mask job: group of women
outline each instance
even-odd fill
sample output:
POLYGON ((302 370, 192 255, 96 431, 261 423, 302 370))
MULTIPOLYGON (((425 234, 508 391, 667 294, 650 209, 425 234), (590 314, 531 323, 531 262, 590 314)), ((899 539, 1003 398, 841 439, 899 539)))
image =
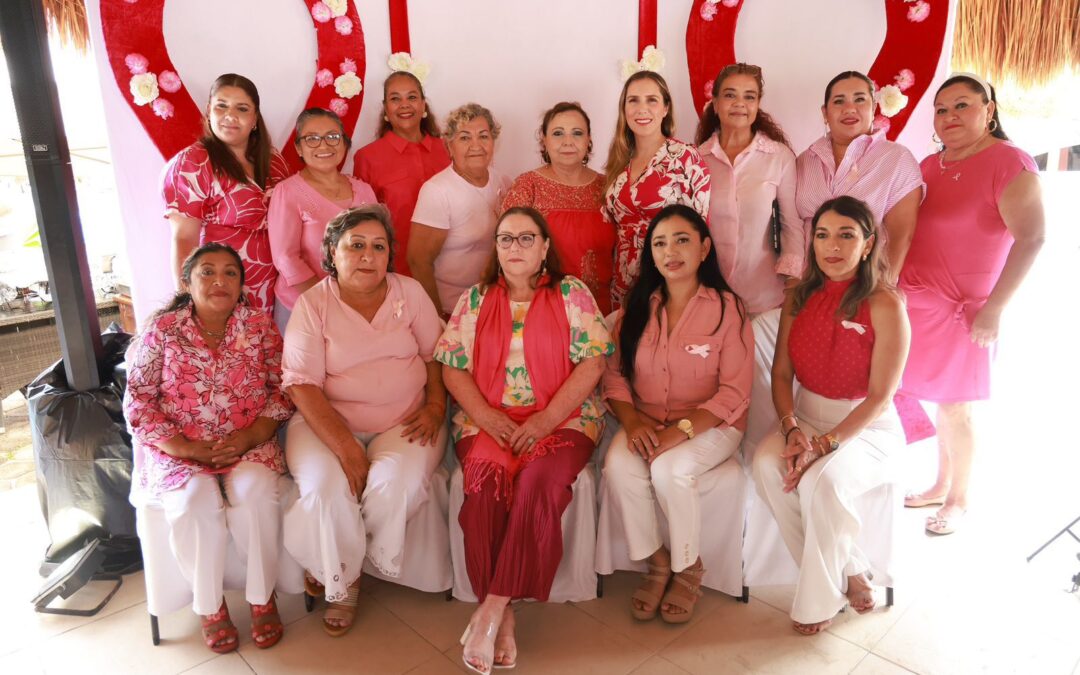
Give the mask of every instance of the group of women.
POLYGON ((460 514, 468 576, 480 602, 462 639, 465 663, 479 673, 517 663, 512 600, 547 599, 562 553, 561 521, 575 479, 595 451, 609 410, 621 426, 605 455, 604 473, 622 510, 631 557, 649 568, 630 604, 634 617, 685 623, 693 614, 704 571, 698 552, 703 523, 694 480, 741 450, 801 572, 791 618, 800 633, 819 633, 846 603, 860 613, 874 608, 867 560, 853 542, 860 526, 854 498, 891 478, 890 462, 904 442, 892 401, 897 390, 939 405, 940 477, 930 489, 907 497, 908 506, 942 505, 925 527, 934 534, 952 533, 965 513, 973 447, 970 402, 988 397, 990 354, 1002 312, 1039 250, 1043 226, 1036 167, 1002 132, 992 87, 973 74, 952 75, 935 93, 934 127, 943 149, 920 163, 874 128, 875 86, 863 73, 841 72, 826 86, 821 112, 828 132, 797 158, 778 123, 760 108, 765 85, 759 67, 735 63, 719 73, 693 145, 674 139, 672 97, 661 75, 644 70, 627 79, 603 175, 588 168, 593 148, 589 115, 576 103, 559 103, 544 114, 539 132, 542 165, 510 181, 491 166, 500 127, 489 110, 472 102, 451 111, 441 135, 418 79, 399 71, 386 79, 379 139, 355 153, 355 177, 339 173, 351 141, 336 114, 312 108, 298 117, 294 142, 305 168, 291 178, 267 137, 254 84, 239 75, 223 75, 211 89, 204 136, 170 162, 163 182, 180 293, 148 322, 129 354, 128 421, 145 458, 132 490, 164 507, 178 563, 192 584, 207 646, 219 653, 237 648, 237 634, 221 592, 226 540, 231 537, 245 563, 254 643, 269 648, 284 633, 273 595, 278 540, 305 567, 307 592, 327 599, 324 630, 341 636, 354 622, 363 561, 392 578, 401 572, 407 520, 425 503, 449 434, 463 469, 465 498, 460 514), (277 478, 288 471, 301 495, 281 518, 277 478))

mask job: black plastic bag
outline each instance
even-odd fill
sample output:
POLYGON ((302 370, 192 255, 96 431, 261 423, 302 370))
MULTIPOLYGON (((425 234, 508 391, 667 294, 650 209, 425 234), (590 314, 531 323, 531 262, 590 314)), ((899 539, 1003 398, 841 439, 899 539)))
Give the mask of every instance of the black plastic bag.
POLYGON ((102 336, 104 356, 99 367, 102 386, 92 391, 73 391, 68 386, 62 360, 58 361, 22 389, 28 405, 40 505, 49 531, 50 541, 42 568, 46 571, 81 549, 91 540, 98 538, 107 554, 104 570, 114 570, 135 567, 141 560, 135 525, 135 511, 129 502, 132 468, 132 448, 122 409, 126 378, 122 369, 116 367, 124 362, 124 352, 131 338, 113 323, 102 336))

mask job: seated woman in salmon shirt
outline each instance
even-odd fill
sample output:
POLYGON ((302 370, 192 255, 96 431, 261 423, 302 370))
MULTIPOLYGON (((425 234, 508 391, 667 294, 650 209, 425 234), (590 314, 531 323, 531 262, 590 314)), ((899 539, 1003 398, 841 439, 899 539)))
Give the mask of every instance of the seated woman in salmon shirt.
POLYGON ((308 572, 307 587, 312 594, 324 594, 330 605, 324 616, 324 630, 335 638, 347 632, 355 618, 361 570, 365 557, 383 574, 393 577, 400 574, 407 520, 427 501, 429 481, 442 456, 446 437, 445 413, 446 397, 439 364, 431 358, 442 329, 437 311, 418 281, 386 271, 392 266, 394 240, 389 214, 381 204, 349 209, 330 221, 324 240, 324 266, 330 275, 298 298, 287 330, 282 383, 299 410, 287 430, 286 461, 300 491, 300 498, 284 515, 284 545, 308 572))
POLYGON ((680 204, 664 207, 649 224, 642 255, 640 277, 632 287, 616 320, 616 353, 609 359, 604 378, 604 395, 622 427, 610 443, 603 472, 623 512, 630 557, 634 560, 647 560, 648 570, 645 582, 632 597, 632 615, 639 620, 653 619, 659 612, 666 623, 689 622, 698 597, 704 569, 698 553, 701 521, 695 478, 730 458, 738 449, 744 431, 753 372, 754 335, 741 301, 735 296, 721 274, 705 220, 695 209, 680 204), (668 521, 672 551, 664 547, 655 507, 658 502, 668 521))

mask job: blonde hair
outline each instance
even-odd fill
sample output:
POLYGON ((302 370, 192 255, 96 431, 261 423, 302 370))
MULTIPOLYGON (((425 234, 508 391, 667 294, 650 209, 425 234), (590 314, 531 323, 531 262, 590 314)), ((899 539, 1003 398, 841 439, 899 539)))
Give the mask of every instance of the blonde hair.
POLYGON ((634 136, 627 123, 625 113, 625 107, 628 88, 632 83, 646 79, 656 83, 661 93, 664 104, 668 106, 668 112, 661 124, 661 132, 667 139, 674 135, 674 108, 669 88, 663 77, 657 73, 650 71, 639 71, 628 78, 620 94, 616 127, 616 131, 611 143, 605 168, 605 191, 611 187, 619 175, 628 165, 636 148, 634 136))
POLYGON ((443 135, 444 140, 449 141, 457 134, 461 127, 478 118, 482 118, 487 121, 492 135, 493 140, 498 138, 501 127, 495 120, 490 110, 476 103, 467 103, 453 110, 448 114, 443 135))

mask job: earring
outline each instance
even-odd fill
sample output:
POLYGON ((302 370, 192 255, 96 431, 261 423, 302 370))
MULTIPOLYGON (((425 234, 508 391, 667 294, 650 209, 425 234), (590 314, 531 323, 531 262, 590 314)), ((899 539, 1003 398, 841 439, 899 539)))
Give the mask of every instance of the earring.
POLYGON ((992 133, 998 129, 999 125, 997 119, 992 118, 988 126, 988 130, 992 133))
POLYGON ((934 132, 931 137, 933 142, 936 144, 940 145, 942 142, 938 135, 934 132))
POLYGON ((863 262, 867 261, 867 260, 869 256, 869 251, 862 256, 862 260, 863 262))
POLYGON ((389 120, 388 116, 384 115, 383 116, 384 121, 389 121, 389 120))
POLYGON ((422 118, 427 118, 428 116, 428 111, 427 113, 426 109, 422 115, 422 118))

